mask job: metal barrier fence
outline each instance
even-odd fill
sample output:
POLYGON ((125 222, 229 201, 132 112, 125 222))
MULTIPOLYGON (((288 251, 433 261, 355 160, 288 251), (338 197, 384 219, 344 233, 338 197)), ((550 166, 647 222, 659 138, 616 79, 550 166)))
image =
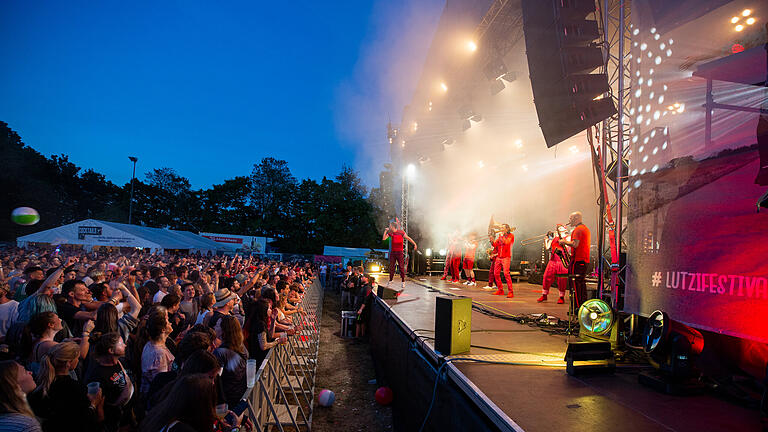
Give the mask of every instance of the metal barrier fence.
POLYGON ((310 431, 312 418, 318 353, 320 338, 320 321, 322 316, 323 290, 317 278, 306 291, 300 304, 305 314, 296 313, 291 316, 297 332, 288 338, 288 342, 270 349, 257 372, 254 386, 246 391, 245 398, 248 402, 248 416, 255 427, 256 431, 286 430, 297 431, 310 431))

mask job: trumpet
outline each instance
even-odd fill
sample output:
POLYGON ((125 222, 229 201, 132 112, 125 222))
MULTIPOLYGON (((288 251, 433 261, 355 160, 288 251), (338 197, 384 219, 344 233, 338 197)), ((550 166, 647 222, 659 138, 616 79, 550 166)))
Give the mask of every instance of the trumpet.
POLYGON ((522 240, 519 245, 527 245, 539 242, 539 241, 543 241, 547 236, 547 234, 543 234, 522 240))

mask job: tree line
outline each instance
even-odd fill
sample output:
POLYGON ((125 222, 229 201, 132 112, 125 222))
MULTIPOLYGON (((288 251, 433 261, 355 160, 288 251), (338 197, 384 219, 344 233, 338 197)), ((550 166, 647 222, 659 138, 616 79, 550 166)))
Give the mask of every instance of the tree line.
MULTIPOLYGON (((378 188, 368 190, 362 183, 357 172, 346 166, 333 178, 323 178, 320 182, 310 179, 297 180, 292 174, 286 161, 267 157, 255 164, 250 175, 232 178, 206 189, 193 189, 188 179, 180 175, 172 168, 155 168, 134 180, 132 223, 137 225, 200 232, 210 232, 274 237, 273 245, 286 252, 320 254, 324 245, 382 248, 381 231, 394 210, 378 188)), ((131 183, 121 186, 115 185, 102 174, 90 169, 84 170, 70 161, 66 155, 45 156, 23 143, 22 138, 5 123, 0 121, 0 157, 3 167, 0 171, 0 215, 0 240, 12 242, 16 237, 89 218, 115 222, 128 223, 131 183), (11 222, 10 215, 13 209, 22 206, 34 207, 41 215, 40 223, 31 227, 22 227, 11 222)))

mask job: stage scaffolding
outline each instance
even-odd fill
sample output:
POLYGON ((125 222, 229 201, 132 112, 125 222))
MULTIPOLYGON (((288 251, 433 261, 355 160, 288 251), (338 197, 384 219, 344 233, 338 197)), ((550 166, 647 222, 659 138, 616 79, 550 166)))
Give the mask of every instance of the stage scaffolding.
POLYGON ((627 166, 630 138, 633 131, 629 114, 631 100, 630 96, 631 80, 631 58, 629 51, 631 41, 630 0, 598 0, 597 5, 599 25, 603 34, 604 72, 608 75, 611 92, 609 96, 613 99, 618 113, 602 122, 600 145, 602 165, 601 169, 613 201, 606 203, 605 194, 601 192, 599 201, 601 220, 598 224, 598 248, 600 255, 597 265, 598 283, 601 298, 609 300, 615 309, 621 309, 624 284, 623 267, 627 264, 619 258, 619 263, 614 263, 612 259, 611 246, 616 248, 617 256, 621 257, 627 247, 624 239, 625 225, 626 188, 625 183, 628 173, 624 172, 627 166), (606 266, 616 274, 613 285, 605 286, 606 266), (607 232, 615 228, 615 245, 610 245, 606 238, 607 232), (608 178, 610 166, 614 171, 614 179, 608 178), (612 211, 613 221, 608 217, 608 205, 612 211))

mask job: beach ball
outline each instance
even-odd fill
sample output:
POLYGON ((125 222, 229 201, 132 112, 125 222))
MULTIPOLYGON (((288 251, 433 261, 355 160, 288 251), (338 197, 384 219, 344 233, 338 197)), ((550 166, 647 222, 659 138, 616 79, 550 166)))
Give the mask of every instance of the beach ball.
POLYGON ((11 220, 15 223, 21 225, 28 226, 33 225, 39 222, 40 218, 39 213, 35 209, 28 207, 20 207, 13 210, 11 216, 11 220))
POLYGON ((335 395, 333 391, 326 389, 324 389, 319 392, 318 399, 318 403, 320 406, 329 407, 334 403, 335 399, 335 395))
POLYGON ((392 390, 388 387, 379 387, 375 393, 375 399, 377 403, 384 406, 388 405, 392 402, 393 394, 392 390))

